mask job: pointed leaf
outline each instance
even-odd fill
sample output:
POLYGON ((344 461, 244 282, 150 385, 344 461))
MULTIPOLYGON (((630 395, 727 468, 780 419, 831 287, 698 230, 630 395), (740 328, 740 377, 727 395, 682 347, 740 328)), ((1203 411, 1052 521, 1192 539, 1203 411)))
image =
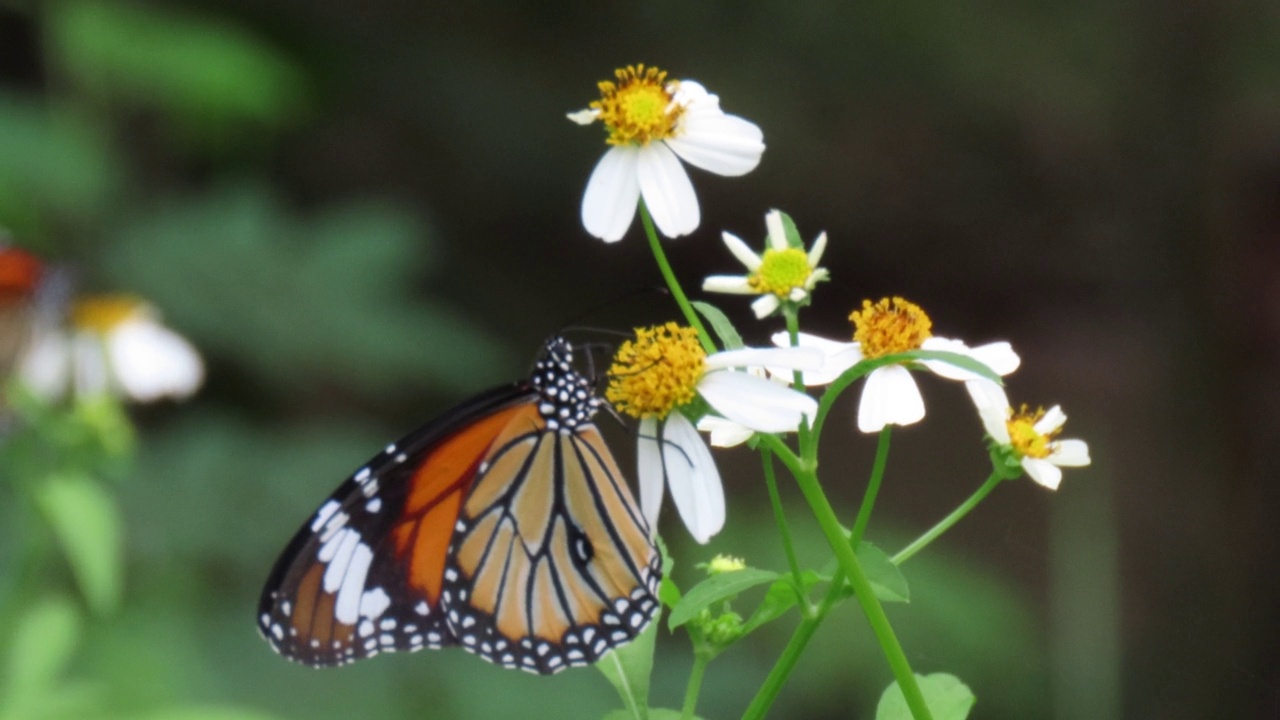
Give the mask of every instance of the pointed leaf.
POLYGON ((744 635, 781 616, 788 610, 798 604, 801 595, 807 595, 808 590, 824 579, 815 572, 805 571, 801 573, 804 589, 798 593, 794 579, 791 575, 784 575, 774 582, 767 591, 763 600, 743 626, 744 635))
POLYGON ((36 488, 37 503, 61 544, 74 575, 91 609, 98 614, 108 614, 118 606, 122 591, 123 572, 122 549, 122 524, 114 500, 98 482, 85 475, 66 474, 52 476, 36 488))
MULTIPOLYGON (((965 720, 976 701, 975 697, 967 686, 955 676, 945 673, 936 673, 926 676, 916 675, 922 694, 934 720, 965 720)), ((875 720, 914 720, 901 689, 895 680, 883 693, 877 708, 875 720)))
POLYGON ((687 622, 713 603, 735 596, 752 587, 774 581, 779 577, 778 573, 752 568, 746 568, 741 570, 711 576, 689 590, 672 611, 669 621, 669 628, 673 630, 687 622))
POLYGON ((909 590, 907 582, 897 566, 891 560, 888 555, 871 543, 863 541, 859 545, 856 554, 865 574, 870 582, 877 598, 885 602, 909 602, 909 590))
POLYGON ((13 634, 8 654, 7 695, 12 696, 36 697, 50 691, 68 664, 81 633, 81 618, 75 606, 68 598, 50 597, 42 600, 19 620, 13 634))
MULTIPOLYGON (((632 642, 607 654, 596 664, 597 668, 614 687, 623 701, 625 710, 615 711, 622 714, 617 717, 629 720, 649 720, 648 699, 650 679, 652 672, 657 629, 660 623, 660 612, 644 631, 632 642)), ((612 718, 617 713, 609 713, 612 718)))
POLYGON ((786 242, 789 248, 804 249, 804 243, 796 225, 792 218, 786 212, 778 211, 783 225, 786 242))
POLYGON ((716 334, 720 339, 724 350, 729 350, 743 348, 744 344, 740 335, 724 313, 717 307, 709 303, 701 301, 691 301, 691 305, 710 323, 716 334))

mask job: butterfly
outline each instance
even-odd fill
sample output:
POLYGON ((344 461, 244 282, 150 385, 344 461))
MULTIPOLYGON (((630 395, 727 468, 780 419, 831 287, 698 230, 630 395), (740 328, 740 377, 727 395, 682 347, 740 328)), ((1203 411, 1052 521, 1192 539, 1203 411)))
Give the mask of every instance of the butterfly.
POLYGON ((342 665, 382 653, 459 646, 495 664, 545 675, 588 664, 635 638, 657 614, 661 561, 645 519, 592 418, 604 402, 595 392, 592 380, 575 370, 571 343, 558 336, 548 340, 529 378, 482 393, 392 444, 345 480, 298 531, 273 567, 260 599, 258 629, 279 654, 311 666, 342 665))

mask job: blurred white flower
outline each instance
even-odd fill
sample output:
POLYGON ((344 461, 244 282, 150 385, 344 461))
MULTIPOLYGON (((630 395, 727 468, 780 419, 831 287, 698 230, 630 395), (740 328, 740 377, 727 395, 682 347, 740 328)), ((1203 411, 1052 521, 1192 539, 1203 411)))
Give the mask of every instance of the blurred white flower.
POLYGON ((722 176, 740 176, 756 168, 764 150, 762 130, 753 123, 721 111, 718 97, 693 80, 666 80, 666 71, 638 64, 615 70, 616 81, 600 81, 601 99, 582 110, 568 114, 569 119, 584 126, 600 120, 609 132, 607 143, 611 146, 594 168, 584 194, 581 211, 583 225, 590 234, 610 242, 620 240, 630 226, 642 197, 660 233, 673 238, 691 233, 701 222, 697 195, 680 160, 722 176))
POLYGON ((1025 405, 1017 412, 1010 406, 1006 393, 998 384, 985 379, 975 379, 965 383, 974 402, 985 430, 995 443, 1017 456, 1024 471, 1037 483, 1052 490, 1057 490, 1062 478, 1061 467, 1080 467, 1089 465, 1091 461, 1086 441, 1075 439, 1056 439, 1067 419, 1059 405, 1046 410, 1029 411, 1025 405))

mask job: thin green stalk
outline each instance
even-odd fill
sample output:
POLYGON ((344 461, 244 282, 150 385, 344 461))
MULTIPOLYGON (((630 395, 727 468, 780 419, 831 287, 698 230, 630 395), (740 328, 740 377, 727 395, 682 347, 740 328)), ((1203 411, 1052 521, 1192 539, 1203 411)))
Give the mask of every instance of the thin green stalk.
POLYGON ((710 655, 705 652, 695 650, 694 661, 684 699, 681 716, 683 720, 689 720, 693 718, 705 670, 711 659, 710 655))
POLYGON ((802 574, 795 551, 792 537, 789 531, 777 486, 775 470, 773 464, 772 452, 767 449, 762 449, 761 454, 762 462, 766 483, 779 532, 788 563, 795 581, 801 612, 808 618, 811 614, 808 600, 805 595, 802 574))
POLYGON ((775 436, 761 433, 760 438, 774 451, 794 475, 844 573, 850 583, 888 662, 915 720, 933 720, 910 665, 886 615, 869 582, 810 464, 803 463, 775 436))
POLYGON ((674 298, 690 326, 694 328, 704 349, 709 354, 718 351, 696 312, 693 308, 678 281, 666 257, 651 216, 642 198, 639 203, 639 212, 653 254, 661 272, 674 298))
POLYGON ((868 483, 850 538, 850 544, 855 550, 861 541, 867 527, 883 476, 888 456, 892 426, 887 424, 880 431, 877 449, 871 474, 868 483))
POLYGON ((892 563, 899 565, 913 556, 933 541, 966 515, 980 502, 1002 481, 1003 477, 998 473, 993 472, 981 487, 963 503, 941 521, 891 558, 892 563))
MULTIPOLYGON (((804 417, 797 431, 799 448, 802 456, 811 459, 816 459, 816 435, 811 431, 809 418, 804 417)), ((788 303, 783 305, 783 312, 785 319, 790 343, 793 347, 798 345, 799 322, 798 317, 798 307, 788 303)), ((801 392, 805 392, 805 385, 803 379, 803 373, 799 370, 793 370, 793 388, 801 392)))

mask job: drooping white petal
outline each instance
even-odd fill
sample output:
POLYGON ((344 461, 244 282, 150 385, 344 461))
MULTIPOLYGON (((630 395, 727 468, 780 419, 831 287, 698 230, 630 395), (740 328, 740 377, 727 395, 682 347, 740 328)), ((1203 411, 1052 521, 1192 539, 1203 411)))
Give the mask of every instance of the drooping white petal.
POLYGON ((987 366, 1000 376, 1005 376, 1016 370, 1020 365, 1020 356, 1012 349, 1011 344, 1005 341, 1000 341, 972 347, 970 351, 973 357, 987 366))
POLYGON ((1067 417, 1059 405, 1055 405, 1045 412, 1044 416, 1033 425, 1034 430, 1043 435, 1047 435, 1061 428, 1066 421, 1067 417))
MULTIPOLYGON (((797 342, 799 347, 815 348, 823 352, 823 365, 816 370, 805 370, 803 377, 804 384, 809 387, 824 385, 833 381, 844 372, 863 359, 859 343, 835 341, 805 333, 798 333, 797 342)), ((772 336, 773 343, 780 347, 790 346, 790 338, 787 332, 781 331, 772 336)), ((770 366, 770 372, 775 372, 774 368, 770 366)))
POLYGON ((695 192, 687 173, 674 153, 662 143, 656 142, 638 150, 636 170, 641 194, 659 231, 664 235, 671 238, 687 235, 697 228, 700 221, 700 210, 695 192))
MULTIPOLYGON (((1007 342, 996 342, 973 348, 958 339, 944 338, 935 336, 922 341, 921 349, 951 352, 966 356, 985 364, 996 374, 1002 376, 1012 372, 1020 365, 1020 359, 1007 342)), ((968 381, 984 377, 973 372, 944 361, 936 360, 922 360, 920 363, 936 374, 947 379, 968 381)))
POLYGON ((1068 467, 1080 467, 1089 465, 1091 461, 1087 444, 1085 441, 1077 439, 1064 439, 1050 443, 1051 454, 1047 460, 1057 466, 1068 467))
POLYGON ((568 119, 580 125, 589 125, 597 120, 601 111, 598 109, 586 108, 578 111, 566 113, 568 119))
POLYGON ((817 402, 811 397, 780 384, 747 373, 725 370, 706 373, 697 385, 698 392, 713 408, 727 419, 745 427, 764 432, 794 432, 805 416, 811 417, 817 413, 817 402))
POLYGON ((730 251, 750 272, 754 272, 761 266, 763 262, 762 258, 758 255, 743 241, 735 235, 726 231, 722 231, 722 240, 730 251))
POLYGON ((729 420, 711 415, 706 415, 698 421, 697 426, 698 431, 709 433, 710 437, 710 444, 715 447, 733 447, 744 443, 754 435, 754 431, 729 420))
POLYGON ((610 148, 600 159, 589 178, 581 206, 581 216, 585 229, 592 235, 608 242, 620 240, 629 227, 634 217, 640 196, 640 188, 637 169, 639 154, 639 148, 619 146, 610 148))
POLYGON ((705 543, 722 528, 725 520, 725 500, 720 476, 709 449, 692 423, 679 412, 672 412, 664 422, 662 437, 662 454, 668 486, 680 516, 693 537, 700 543, 705 543))
POLYGON ((752 302, 751 306, 755 316, 759 319, 763 319, 771 314, 779 308, 781 303, 777 296, 771 293, 761 295, 761 296, 752 302))
POLYGON ((733 294, 756 294, 755 289, 751 287, 746 276, 713 275, 705 278, 702 287, 703 291, 733 294))
POLYGON ((1027 457, 1021 459, 1021 465, 1027 474, 1037 483, 1049 489, 1054 490, 1058 489, 1062 476, 1062 471, 1056 466, 1047 460, 1027 457))
POLYGON ((1011 441, 1007 425, 1010 409, 1007 396, 1002 387, 987 379, 982 378, 965 382, 965 386, 974 403, 985 431, 993 440, 1002 445, 1008 445, 1011 441))
POLYGON ((786 234, 780 211, 773 209, 768 212, 765 217, 767 232, 767 240, 771 248, 778 251, 786 249, 788 245, 786 234))
POLYGON ((732 177, 747 174, 759 164, 764 150, 763 133, 757 125, 740 117, 725 114, 717 108, 706 108, 698 106, 687 109, 678 122, 673 136, 664 141, 682 160, 702 169, 719 175, 732 177))
POLYGON ((815 240, 813 245, 808 253, 808 260, 811 267, 817 268, 827 245, 828 240, 826 232, 823 230, 815 240))
POLYGON ((106 340, 111 368, 118 383, 128 396, 142 402, 154 401, 163 397, 184 398, 192 394, 203 382, 204 368, 198 352, 190 343, 178 334, 158 323, 147 320, 132 320, 123 322, 108 333, 106 340))
POLYGON ((33 392, 46 399, 55 399, 64 395, 70 387, 72 358, 71 341, 63 332, 52 329, 37 332, 21 359, 18 369, 18 375, 33 392))
POLYGON ((718 352, 707 357, 705 363, 708 370, 743 367, 764 367, 775 366, 795 370, 816 370, 822 366, 824 359, 822 353, 815 348, 798 347, 754 348, 749 347, 718 352))
POLYGON ((865 433, 879 432, 886 424, 909 425, 924 419, 925 411, 922 396, 909 370, 900 365, 889 365, 875 369, 867 376, 860 400, 857 421, 859 430, 865 433))
POLYGON ((638 431, 637 456, 638 485, 642 513, 648 524, 651 534, 656 535, 665 485, 665 478, 660 447, 658 441, 658 420, 651 418, 640 419, 638 431))

